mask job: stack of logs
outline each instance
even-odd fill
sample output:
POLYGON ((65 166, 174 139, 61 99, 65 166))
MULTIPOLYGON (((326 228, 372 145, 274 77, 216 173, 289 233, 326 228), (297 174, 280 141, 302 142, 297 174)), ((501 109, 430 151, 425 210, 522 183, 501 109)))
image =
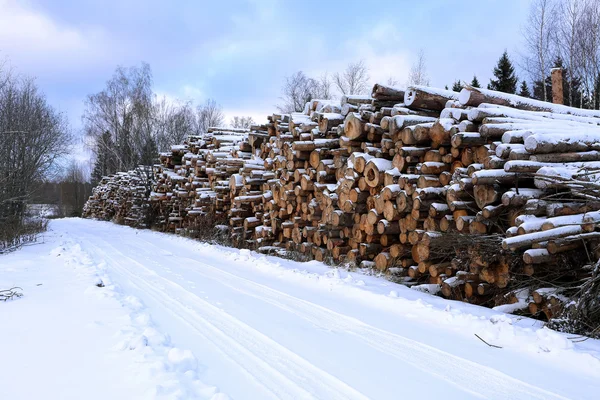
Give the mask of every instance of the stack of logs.
POLYGON ((146 170, 142 167, 128 172, 120 172, 112 176, 103 178, 94 189, 92 194, 84 206, 84 215, 90 218, 108 220, 112 220, 119 224, 123 224, 138 228, 147 228, 146 211, 150 206, 146 191, 147 187, 145 184, 147 180, 146 170))
MULTIPOLYGON (((343 96, 341 101, 311 100, 300 113, 269 115, 267 124, 252 127, 249 132, 214 128, 204 137, 192 137, 163 155, 154 170, 157 180, 148 201, 159 216, 153 227, 158 230, 190 234, 210 215, 227 216, 235 245, 263 252, 300 252, 320 261, 345 262, 385 272, 407 284, 454 299, 492 306, 507 303, 524 304, 513 309, 550 318, 560 311, 567 297, 558 289, 546 287, 577 282, 590 274, 585 265, 598 259, 595 249, 600 239, 596 227, 600 219, 597 179, 600 166, 600 112, 581 110, 466 86, 461 93, 417 86, 403 90, 377 84, 369 96, 343 96)), ((103 179, 86 206, 86 216, 111 220, 115 215, 108 204, 122 202, 114 188, 129 184, 119 175, 103 179)))

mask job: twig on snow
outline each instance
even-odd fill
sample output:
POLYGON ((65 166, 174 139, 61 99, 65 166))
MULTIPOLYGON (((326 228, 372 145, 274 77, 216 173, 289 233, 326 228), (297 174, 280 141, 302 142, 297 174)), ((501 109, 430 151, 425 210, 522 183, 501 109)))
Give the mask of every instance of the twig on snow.
POLYGON ((13 288, 2 290, 0 290, 0 301, 7 301, 14 298, 18 298, 23 296, 24 295, 20 291, 24 290, 23 289, 19 287, 13 287, 13 288))
POLYGON ((480 337, 479 335, 475 334, 474 334, 476 337, 489 346, 495 348, 503 348, 500 346, 494 345, 489 343, 480 337))

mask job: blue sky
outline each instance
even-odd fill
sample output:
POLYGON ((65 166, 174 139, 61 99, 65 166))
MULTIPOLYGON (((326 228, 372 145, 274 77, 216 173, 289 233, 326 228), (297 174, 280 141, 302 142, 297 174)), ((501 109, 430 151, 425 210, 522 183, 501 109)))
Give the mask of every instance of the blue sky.
POLYGON ((40 86, 54 105, 68 114, 74 128, 78 130, 85 96, 100 90, 117 65, 138 65, 143 60, 152 66, 156 91, 171 98, 190 99, 198 103, 212 97, 222 105, 227 116, 250 115, 262 123, 265 115, 275 110, 284 77, 300 69, 311 75, 340 71, 350 62, 364 59, 370 70, 371 82, 383 81, 392 76, 403 84, 420 48, 424 49, 432 85, 442 87, 458 78, 469 81, 475 73, 485 84, 489 80, 493 66, 505 47, 515 60, 522 41, 520 32, 528 9, 528 0, 394 1, 310 1, 246 0, 228 1, 84 0, 80 1, 0 0, 0 57, 7 57, 16 71, 37 77, 40 86))

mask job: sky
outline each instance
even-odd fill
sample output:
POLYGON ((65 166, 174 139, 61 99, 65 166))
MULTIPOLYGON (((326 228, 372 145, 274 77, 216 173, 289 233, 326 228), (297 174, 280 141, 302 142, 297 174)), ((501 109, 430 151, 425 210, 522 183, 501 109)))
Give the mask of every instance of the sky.
POLYGON ((52 105, 67 114, 75 133, 81 129, 81 117, 86 96, 101 91, 117 66, 134 66, 146 61, 152 68, 155 92, 172 99, 191 100, 200 104, 210 97, 221 104, 228 120, 235 115, 250 115, 258 122, 265 122, 267 114, 275 112, 284 78, 300 70, 311 76, 340 71, 349 63, 363 59, 369 69, 370 83, 385 82, 390 76, 404 84, 420 49, 424 50, 431 86, 443 87, 458 79, 470 81, 475 73, 483 85, 489 81, 495 63, 505 48, 517 60, 522 41, 521 31, 529 5, 528 0, 473 0, 447 1, 441 0, 345 1, 222 0, 218 1, 96 0, 0 0, 0 59, 8 59, 12 68, 17 72, 34 77, 52 105))

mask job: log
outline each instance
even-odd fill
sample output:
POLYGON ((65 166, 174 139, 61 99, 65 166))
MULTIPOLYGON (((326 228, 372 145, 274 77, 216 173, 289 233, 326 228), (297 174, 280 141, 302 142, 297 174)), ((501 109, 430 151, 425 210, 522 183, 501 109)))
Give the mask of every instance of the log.
POLYGON ((548 240, 547 249, 550 254, 557 254, 566 251, 574 250, 583 246, 585 241, 594 240, 600 240, 600 232, 588 232, 590 233, 585 233, 568 236, 561 238, 548 240))
POLYGON ((455 120, 451 119, 438 119, 433 125, 430 129, 429 134, 432 141, 437 144, 437 146, 444 144, 450 144, 451 139, 452 135, 458 133, 457 125, 455 125, 455 120))
POLYGON ((391 266, 393 259, 389 253, 390 252, 381 252, 376 256, 374 260, 376 267, 379 271, 385 271, 391 266))
POLYGON ((539 162, 562 163, 574 162, 595 161, 600 161, 600 151, 586 151, 582 152, 559 153, 539 154, 535 154, 531 156, 530 160, 539 162))
POLYGON ((354 112, 350 112, 346 117, 344 121, 344 133, 347 138, 351 140, 357 140, 366 137, 367 132, 365 132, 364 127, 366 122, 361 119, 360 114, 354 112))
POLYGON ((462 106, 479 107, 482 103, 493 104, 514 108, 521 110, 550 112, 560 114, 587 117, 600 117, 600 111, 583 110, 573 107, 569 107, 562 105, 557 105, 537 100, 526 98, 519 96, 480 88, 476 88, 466 85, 461 91, 458 97, 458 100, 462 106))
POLYGON ((368 186, 373 188, 384 184, 384 172, 387 170, 392 169, 392 162, 388 160, 381 158, 373 158, 368 161, 364 171, 364 175, 366 182, 368 186))
POLYGON ((306 151, 311 152, 314 150, 323 148, 328 149, 339 147, 339 139, 316 139, 311 141, 295 141, 292 145, 292 149, 295 151, 306 151))
POLYGON ((530 249, 525 251, 523 255, 523 259, 526 264, 543 264, 551 262, 555 259, 554 258, 547 249, 530 249))
POLYGON ((341 105, 350 104, 356 106, 358 106, 364 104, 370 104, 372 100, 371 96, 365 95, 343 95, 341 98, 341 105))
POLYGON ((426 123, 434 123, 437 119, 432 117, 409 115, 399 115, 391 117, 388 121, 388 132, 392 137, 396 137, 402 130, 408 126, 426 123))
POLYGON ((446 104, 449 100, 458 100, 458 93, 452 91, 421 86, 410 86, 405 93, 404 100, 405 105, 410 108, 414 108, 432 110, 441 111, 445 108, 446 104))
POLYGON ((395 101, 400 102, 404 100, 405 94, 403 90, 389 86, 381 84, 375 84, 372 90, 371 95, 374 99, 378 99, 395 101))
POLYGON ((552 102, 555 104, 564 104, 563 95, 563 68, 552 68, 551 71, 552 95, 552 102))
POLYGON ((502 247, 506 250, 510 249, 512 252, 522 248, 530 246, 535 243, 579 234, 584 232, 581 226, 572 226, 565 226, 541 232, 536 232, 507 238, 502 241, 502 247))
POLYGON ((550 153, 585 152, 592 150, 596 151, 600 150, 600 129, 589 129, 582 129, 577 132, 570 132, 558 133, 554 131, 547 130, 547 131, 540 130, 525 139, 525 148, 528 152, 533 154, 550 153))

